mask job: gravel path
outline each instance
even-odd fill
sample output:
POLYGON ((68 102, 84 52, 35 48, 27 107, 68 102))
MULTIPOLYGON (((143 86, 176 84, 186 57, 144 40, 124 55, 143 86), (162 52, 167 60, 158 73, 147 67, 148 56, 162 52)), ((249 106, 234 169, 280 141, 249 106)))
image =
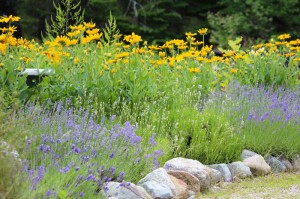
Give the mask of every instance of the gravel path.
POLYGON ((244 180, 236 183, 222 184, 218 187, 213 188, 210 192, 199 196, 196 198, 227 199, 300 199, 300 173, 285 173, 281 174, 274 174, 267 176, 244 180))

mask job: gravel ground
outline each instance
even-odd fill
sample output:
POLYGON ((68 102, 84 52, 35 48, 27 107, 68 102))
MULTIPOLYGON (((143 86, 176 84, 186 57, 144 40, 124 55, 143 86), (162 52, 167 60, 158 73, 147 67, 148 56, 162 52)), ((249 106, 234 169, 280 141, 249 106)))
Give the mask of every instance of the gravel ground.
POLYGON ((222 184, 217 187, 215 187, 209 192, 195 198, 226 199, 300 199, 300 173, 284 173, 282 174, 274 174, 267 176, 244 180, 238 182, 226 184, 222 184))

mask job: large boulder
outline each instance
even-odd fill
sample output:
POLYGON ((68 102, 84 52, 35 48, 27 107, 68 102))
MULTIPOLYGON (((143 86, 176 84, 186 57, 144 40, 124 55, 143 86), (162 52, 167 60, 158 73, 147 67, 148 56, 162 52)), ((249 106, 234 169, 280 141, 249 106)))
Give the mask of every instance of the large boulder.
POLYGON ((266 162, 262 156, 258 154, 257 154, 253 156, 245 159, 243 161, 245 165, 249 167, 253 175, 257 176, 266 175, 270 173, 271 172, 271 168, 266 162))
POLYGON ((210 165, 208 166, 219 171, 220 172, 221 172, 222 177, 225 182, 229 182, 232 181, 232 176, 230 171, 227 165, 223 163, 221 164, 216 164, 210 165))
POLYGON ((175 170, 184 171, 189 173, 193 175, 199 179, 200 183, 200 190, 202 191, 209 188, 211 183, 211 181, 209 173, 208 174, 207 169, 208 167, 199 162, 200 161, 184 158, 178 157, 180 158, 174 158, 170 160, 165 163, 164 168, 166 168, 166 170, 175 170))
POLYGON ((195 192, 200 192, 200 183, 199 179, 190 173, 186 172, 187 171, 173 170, 169 170, 166 172, 170 175, 174 176, 174 177, 183 181, 187 184, 187 189, 192 191, 195 192))
POLYGON ((244 164, 244 163, 240 161, 236 161, 238 162, 235 162, 228 164, 227 165, 230 171, 232 178, 235 177, 243 179, 248 177, 252 177, 253 176, 251 171, 249 167, 244 164))
POLYGON ((121 183, 117 182, 109 182, 106 187, 108 188, 107 192, 102 192, 105 198, 109 198, 111 199, 113 197, 120 199, 129 199, 127 198, 134 199, 152 199, 152 197, 146 192, 144 188, 131 183, 130 184, 125 186, 121 186, 121 183))
POLYGON ((138 185, 143 187, 153 198, 172 198, 176 196, 176 188, 167 172, 164 168, 159 168, 146 175, 145 177, 138 182, 138 185))
POLYGON ((256 155, 258 154, 254 152, 246 149, 245 148, 242 152, 241 156, 242 160, 246 159, 255 155, 256 155))
POLYGON ((266 163, 271 167, 271 170, 273 173, 284 172, 287 170, 286 166, 276 158, 272 156, 267 156, 265 159, 266 163))

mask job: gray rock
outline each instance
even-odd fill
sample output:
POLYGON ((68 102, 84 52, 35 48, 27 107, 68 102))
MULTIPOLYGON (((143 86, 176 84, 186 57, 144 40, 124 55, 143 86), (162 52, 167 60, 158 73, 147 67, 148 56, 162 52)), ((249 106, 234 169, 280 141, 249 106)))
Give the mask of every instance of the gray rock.
POLYGON ((293 166, 291 162, 286 158, 284 156, 280 156, 278 159, 281 163, 285 165, 286 169, 286 171, 292 171, 293 170, 293 166))
POLYGON ((164 166, 167 170, 178 170, 187 172, 193 175, 199 179, 200 183, 200 190, 203 191, 209 188, 211 183, 210 181, 211 181, 210 177, 206 169, 209 168, 198 161, 196 160, 189 159, 178 157, 180 158, 174 158, 166 162, 164 166))
POLYGON ((250 167, 250 169, 253 175, 257 176, 266 175, 270 173, 271 172, 271 168, 266 162, 262 156, 257 154, 251 157, 244 159, 243 161, 246 166, 250 167))
POLYGON ((258 154, 254 152, 246 149, 245 148, 242 152, 241 157, 243 161, 245 159, 251 157, 255 155, 256 155, 258 154))
POLYGON ((113 197, 120 199, 129 199, 127 198, 134 199, 149 199, 153 198, 145 191, 145 189, 132 183, 131 182, 129 186, 119 186, 122 184, 118 182, 110 182, 107 184, 108 190, 106 193, 102 192, 102 193, 105 198, 109 198, 111 199, 113 197))
POLYGON ((162 192, 164 193, 163 197, 166 197, 167 195, 176 196, 176 193, 175 186, 172 181, 166 170, 163 168, 159 168, 146 175, 143 179, 140 180, 137 184, 145 188, 148 193, 153 196, 152 194, 155 194, 160 192, 153 191, 149 192, 148 190, 152 190, 153 186, 155 185, 154 189, 155 188, 156 188, 160 190, 164 189, 166 191, 162 192), (169 194, 169 190, 171 190, 171 194, 169 194), (168 189, 164 188, 167 187, 168 187, 168 189), (149 182, 151 183, 146 183, 149 182))
POLYGON ((295 156, 292 161, 293 169, 296 171, 300 171, 300 155, 299 154, 295 156))
POLYGON ((184 171, 174 170, 167 170, 168 174, 173 176, 183 181, 187 184, 187 189, 192 191, 195 192, 200 192, 200 182, 198 178, 197 178, 193 175, 189 173, 184 171))
POLYGON ((271 170, 273 173, 284 172, 287 170, 286 166, 276 158, 272 156, 267 156, 265 159, 266 163, 271 167, 271 170))
POLYGON ((230 171, 227 165, 223 163, 221 164, 217 164, 209 165, 209 167, 210 167, 217 170, 221 172, 222 176, 222 178, 223 178, 225 182, 229 182, 232 181, 232 176, 230 171))
POLYGON ((151 198, 164 199, 170 199, 174 197, 174 195, 171 190, 170 187, 164 184, 159 183, 155 181, 147 181, 142 184, 142 185, 145 190, 153 197, 151 198))
POLYGON ((231 173, 232 178, 236 177, 239 178, 243 179, 244 178, 251 177, 253 176, 249 167, 244 164, 244 163, 240 161, 236 161, 238 162, 235 162, 228 164, 227 165, 231 173))

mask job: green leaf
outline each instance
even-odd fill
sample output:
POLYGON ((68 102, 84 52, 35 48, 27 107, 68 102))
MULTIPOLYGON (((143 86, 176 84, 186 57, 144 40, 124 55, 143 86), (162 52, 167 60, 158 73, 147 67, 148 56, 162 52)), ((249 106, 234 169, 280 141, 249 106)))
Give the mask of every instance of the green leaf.
POLYGON ((242 37, 238 37, 234 40, 228 40, 228 43, 231 48, 235 51, 239 51, 239 50, 241 46, 241 44, 240 44, 243 38, 242 37))

